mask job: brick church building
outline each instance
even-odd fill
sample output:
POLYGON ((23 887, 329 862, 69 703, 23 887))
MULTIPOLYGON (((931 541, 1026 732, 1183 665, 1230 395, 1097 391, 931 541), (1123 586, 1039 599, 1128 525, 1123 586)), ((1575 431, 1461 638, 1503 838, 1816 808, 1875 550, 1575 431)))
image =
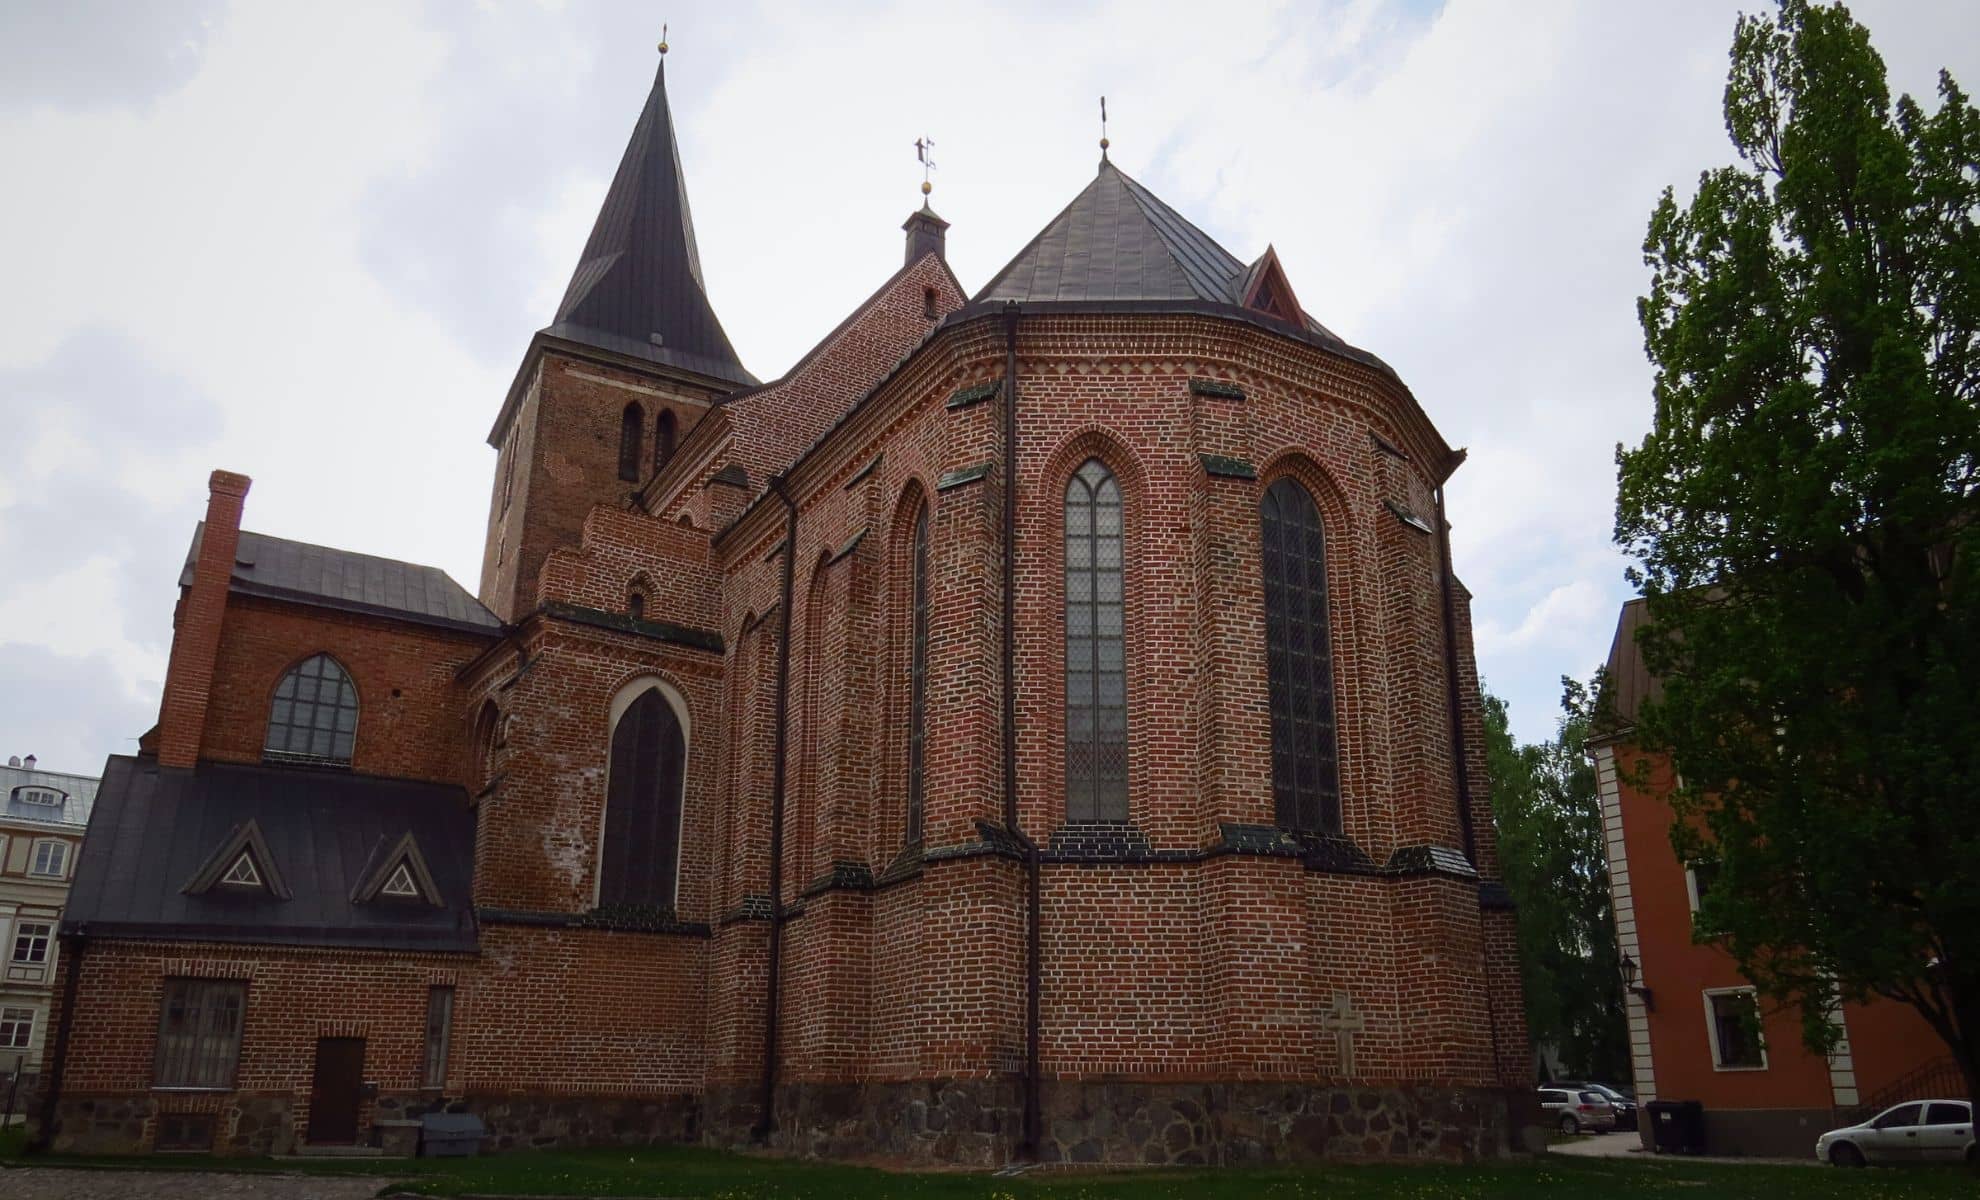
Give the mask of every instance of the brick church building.
POLYGON ((487 438, 497 455, 478 598, 436 570, 242 530, 249 479, 219 470, 186 561, 160 719, 135 756, 110 758, 68 908, 43 1134, 58 1150, 286 1153, 308 1144, 391 1144, 419 1114, 444 1109, 481 1116, 493 1146, 684 1141, 948 1163, 1289 1161, 1325 1157, 1489 1157, 1520 1148, 1532 1107, 1512 919, 1489 818, 1467 594, 1450 570, 1442 486, 1461 461, 1393 370, 1307 316, 1272 251, 1243 262, 1109 162, 973 297, 945 263, 946 223, 925 205, 906 220, 906 262, 780 379, 762 384, 744 370, 707 298, 661 73, 553 320, 531 340, 487 438))

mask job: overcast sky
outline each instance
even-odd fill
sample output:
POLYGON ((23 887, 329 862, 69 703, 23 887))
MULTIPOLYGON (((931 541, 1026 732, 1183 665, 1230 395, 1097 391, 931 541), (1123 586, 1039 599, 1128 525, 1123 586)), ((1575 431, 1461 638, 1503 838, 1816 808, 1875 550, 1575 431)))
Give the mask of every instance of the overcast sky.
MULTIPOLYGON (((1528 740, 1552 732, 1562 673, 1585 677, 1604 659, 1626 586, 1611 541, 1614 447, 1647 427, 1649 374, 1635 320, 1644 226, 1659 190, 1731 158, 1718 109, 1734 12, 1732 0, 1449 0, 1157 4, 341 3, 13 0, 0 12, 0 336, 0 754, 38 753, 46 767, 92 773, 155 721, 179 566, 216 465, 252 474, 247 528, 439 566, 474 587, 494 454, 483 440, 531 333, 550 319, 652 78, 660 21, 670 22, 669 86, 710 296, 746 366, 774 378, 899 264, 902 220, 919 200, 913 140, 933 136, 952 266, 975 291, 1089 180, 1097 158, 1097 96, 1107 95, 1114 160, 1247 262, 1274 243, 1305 308, 1396 367, 1451 443, 1471 450, 1450 491, 1456 566, 1475 596, 1480 667, 1528 740)), ((1894 89, 1931 94, 1939 66, 1980 87, 1980 7, 1967 0, 1856 3, 1889 65, 1894 89)))

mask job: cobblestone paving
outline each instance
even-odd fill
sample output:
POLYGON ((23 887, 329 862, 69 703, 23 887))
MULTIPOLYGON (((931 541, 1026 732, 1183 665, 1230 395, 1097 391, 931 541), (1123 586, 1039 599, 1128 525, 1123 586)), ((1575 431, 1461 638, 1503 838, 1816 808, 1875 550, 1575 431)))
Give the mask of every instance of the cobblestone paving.
POLYGON ((248 1200, 371 1200, 390 1180, 386 1178, 232 1174, 114 1170, 27 1168, 0 1170, 0 1197, 12 1200, 248 1200))

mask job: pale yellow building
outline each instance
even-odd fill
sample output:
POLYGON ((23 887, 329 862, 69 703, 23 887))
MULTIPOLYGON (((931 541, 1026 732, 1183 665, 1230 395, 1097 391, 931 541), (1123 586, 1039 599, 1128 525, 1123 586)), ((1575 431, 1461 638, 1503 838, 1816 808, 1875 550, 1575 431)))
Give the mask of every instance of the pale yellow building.
POLYGON ((24 1100, 39 1072, 50 1037, 49 1014, 59 969, 57 932, 99 782, 97 778, 37 769, 32 755, 24 759, 10 758, 0 769, 0 1107, 4 1106, 16 1072, 21 1072, 20 1095, 24 1100))

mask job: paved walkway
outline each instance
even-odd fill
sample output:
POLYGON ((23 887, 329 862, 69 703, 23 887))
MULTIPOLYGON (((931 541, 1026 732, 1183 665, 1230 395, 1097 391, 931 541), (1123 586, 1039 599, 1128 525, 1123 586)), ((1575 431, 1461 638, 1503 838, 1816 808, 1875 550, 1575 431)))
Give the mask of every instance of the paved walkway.
POLYGON ((1634 1130, 1578 1136, 1572 1140, 1549 1145, 1550 1153, 1575 1157, 1600 1158, 1634 1158, 1640 1161, 1750 1165, 1774 1165, 1821 1166, 1812 1153, 1806 1158, 1778 1158, 1711 1156, 1659 1156, 1644 1150, 1639 1136, 1634 1130))
POLYGON ((370 1200, 391 1180, 384 1178, 254 1174, 232 1174, 138 1170, 101 1170, 46 1168, 0 1169, 0 1195, 10 1200, 226 1200, 243 1197, 255 1200, 370 1200))

